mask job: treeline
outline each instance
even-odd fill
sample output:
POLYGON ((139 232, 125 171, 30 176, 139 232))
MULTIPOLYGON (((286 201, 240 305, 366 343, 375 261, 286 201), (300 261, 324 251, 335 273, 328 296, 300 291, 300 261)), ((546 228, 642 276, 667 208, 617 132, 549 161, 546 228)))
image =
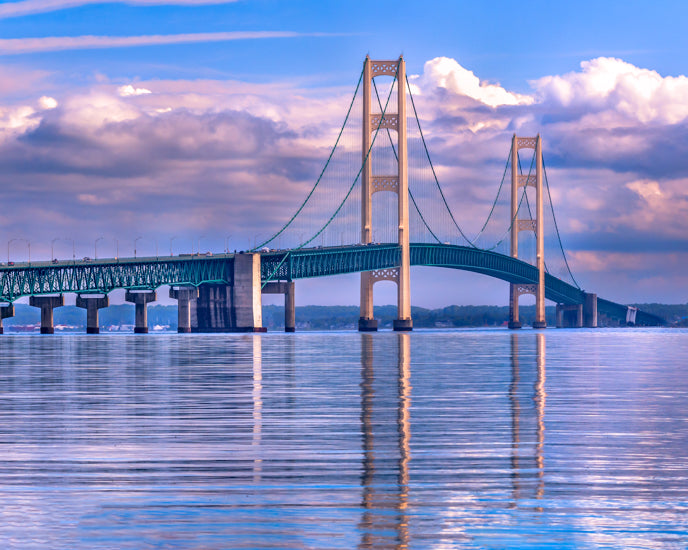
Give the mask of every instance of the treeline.
MULTIPOLYGON (((437 309, 412 307, 414 328, 459 327, 496 327, 505 325, 508 320, 509 306, 453 306, 437 309)), ((296 322, 298 330, 337 330, 356 329, 360 313, 359 306, 301 306, 296 308, 296 322)), ((105 329, 120 327, 126 329, 134 324, 134 305, 122 303, 100 310, 99 324, 105 329)), ((639 309, 663 317, 671 326, 688 326, 688 304, 671 305, 661 304, 635 304, 639 309)), ((148 307, 148 324, 151 329, 158 326, 173 330, 177 329, 177 306, 153 305, 148 307)), ((3 325, 9 329, 36 325, 40 323, 40 310, 25 304, 15 304, 15 316, 4 320, 3 325)), ((80 330, 86 326, 86 311, 73 305, 54 309, 54 323, 80 330)), ((281 330, 284 325, 284 307, 275 305, 265 305, 263 309, 263 324, 270 330, 281 330)), ((396 315, 396 306, 375 306, 374 312, 380 328, 391 328, 396 315)), ((531 325, 535 317, 535 305, 520 306, 520 317, 523 325, 531 325)), ((556 326, 555 307, 549 305, 546 309, 547 326, 556 326)))

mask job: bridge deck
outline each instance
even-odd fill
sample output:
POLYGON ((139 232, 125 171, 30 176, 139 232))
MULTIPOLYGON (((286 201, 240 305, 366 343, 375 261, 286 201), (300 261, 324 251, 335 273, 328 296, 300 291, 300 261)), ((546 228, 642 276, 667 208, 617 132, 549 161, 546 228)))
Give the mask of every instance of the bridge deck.
MULTIPOLYGON (((125 258, 75 261, 37 262, 0 267, 0 300, 10 302, 24 296, 66 293, 108 293, 115 289, 154 289, 162 285, 199 285, 205 283, 219 283, 232 284, 234 254, 190 255, 167 257, 125 258)), ((400 250, 397 244, 376 244, 288 250, 275 250, 261 254, 262 280, 291 280, 344 274, 395 267, 399 265, 400 250)), ((476 272, 512 283, 531 284, 537 283, 538 275, 535 266, 499 253, 461 246, 411 243, 411 265, 441 267, 476 272)), ((547 273, 545 278, 546 298, 558 303, 569 304, 583 304, 583 291, 547 273)), ((598 312, 616 318, 625 318, 627 307, 601 298, 598 303, 598 312)), ((638 311, 637 324, 661 324, 663 320, 655 316, 638 311)))

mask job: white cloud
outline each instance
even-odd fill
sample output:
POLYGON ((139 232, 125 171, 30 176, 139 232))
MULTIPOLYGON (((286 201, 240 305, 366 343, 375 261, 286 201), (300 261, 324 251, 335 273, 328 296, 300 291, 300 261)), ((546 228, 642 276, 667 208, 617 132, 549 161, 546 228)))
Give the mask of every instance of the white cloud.
POLYGON ((144 88, 136 88, 132 85, 125 85, 118 88, 117 90, 120 96, 126 97, 127 96, 133 96, 151 94, 151 90, 144 88))
POLYGON ((671 77, 663 77, 655 71, 640 68, 619 59, 602 57, 581 63, 582 71, 544 77, 531 82, 536 91, 536 96, 541 103, 552 103, 564 108, 582 108, 591 112, 600 111, 611 111, 618 116, 646 123, 674 124, 686 119, 688 115, 688 80, 685 76, 671 77))
POLYGON ((188 6, 201 5, 226 4, 235 2, 238 0, 20 0, 22 1, 8 2, 0 5, 0 19, 48 12, 86 5, 96 4, 113 3, 118 2, 133 5, 190 5, 188 6))
POLYGON ((528 104, 533 102, 533 97, 510 92, 505 89, 498 84, 492 84, 480 80, 473 72, 462 67, 456 60, 445 57, 437 57, 425 63, 424 72, 420 79, 414 78, 408 80, 414 80, 420 89, 437 88, 443 88, 455 94, 470 97, 492 107, 507 105, 528 104))
POLYGON ((239 31, 235 32, 199 33, 162 35, 120 36, 95 36, 91 35, 70 37, 52 37, 30 38, 0 39, 0 55, 10 55, 67 50, 129 47, 153 45, 163 45, 206 42, 217 42, 241 40, 288 38, 307 36, 326 36, 319 33, 299 33, 287 31, 239 31))
POLYGON ((39 98, 39 105, 41 109, 47 110, 57 108, 58 104, 57 100, 51 97, 47 96, 43 96, 39 98))
POLYGON ((657 198, 662 198, 664 195, 660 188, 659 182, 653 181, 639 180, 626 184, 627 188, 635 192, 640 196, 647 201, 650 201, 657 198))

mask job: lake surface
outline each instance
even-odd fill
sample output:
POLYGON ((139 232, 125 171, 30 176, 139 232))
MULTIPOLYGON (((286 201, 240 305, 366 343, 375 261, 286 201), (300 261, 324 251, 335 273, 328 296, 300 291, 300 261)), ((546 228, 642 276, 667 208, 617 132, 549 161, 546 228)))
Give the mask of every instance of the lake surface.
POLYGON ((313 333, 248 335, 77 335, 0 337, 0 536, 5 548, 37 549, 414 548, 545 548, 684 549, 688 541, 688 330, 561 330, 507 332, 503 330, 417 331, 410 334, 313 333))

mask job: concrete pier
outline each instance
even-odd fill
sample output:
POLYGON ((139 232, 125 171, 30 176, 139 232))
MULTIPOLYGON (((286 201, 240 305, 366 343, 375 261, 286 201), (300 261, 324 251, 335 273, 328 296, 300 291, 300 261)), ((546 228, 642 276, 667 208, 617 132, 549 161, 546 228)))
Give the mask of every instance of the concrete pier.
POLYGON ((87 309, 87 334, 99 334, 99 315, 98 310, 109 306, 109 299, 107 295, 101 294, 78 294, 76 301, 76 307, 87 309))
POLYGON ((585 327, 590 328, 597 328, 598 324, 597 299, 597 295, 593 293, 584 293, 583 316, 583 322, 585 327))
POLYGON ((54 334, 53 308, 64 306, 64 297, 61 293, 60 295, 42 296, 30 296, 30 306, 41 308, 41 321, 40 334, 54 334))
POLYGON ((178 333, 191 333, 191 309, 190 305, 192 301, 196 301, 199 295, 198 287, 188 286, 184 286, 182 287, 170 287, 169 296, 171 298, 177 299, 178 303, 178 333))
POLYGON ((0 306, 0 334, 3 334, 4 330, 2 324, 2 320, 8 318, 13 317, 15 313, 14 311, 14 307, 13 303, 6 303, 1 305, 0 306))
POLYGON ((136 291, 126 290, 125 300, 135 304, 135 327, 134 332, 138 334, 143 334, 148 333, 147 318, 147 303, 156 301, 157 297, 157 293, 154 291, 136 291))
POLYGON ((556 304, 556 328, 579 328, 583 326, 583 304, 575 304, 571 305, 567 304, 556 304))
POLYGON ((295 332, 295 283, 293 282, 269 282, 262 288, 262 293, 267 294, 284 294, 285 320, 285 332, 295 332))
POLYGON ((246 253, 234 255, 232 284, 200 284, 198 301, 190 302, 191 332, 265 332, 266 330, 262 325, 262 304, 260 260, 260 253, 246 253))

